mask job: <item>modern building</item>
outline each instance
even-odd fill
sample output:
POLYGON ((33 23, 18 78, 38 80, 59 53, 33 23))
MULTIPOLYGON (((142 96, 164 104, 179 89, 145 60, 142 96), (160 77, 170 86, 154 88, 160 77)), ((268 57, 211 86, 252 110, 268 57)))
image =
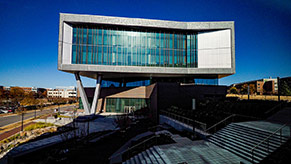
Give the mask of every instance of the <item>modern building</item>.
POLYGON ((97 101, 106 101, 98 98, 108 96, 105 107, 109 110, 117 110, 117 106, 121 107, 119 111, 125 112, 128 108, 133 109, 144 107, 155 108, 157 109, 160 101, 168 102, 181 94, 188 95, 187 102, 191 109, 192 99, 198 97, 204 97, 225 94, 225 87, 218 86, 218 79, 231 75, 235 73, 235 53, 234 30, 234 22, 230 21, 218 22, 185 22, 131 18, 114 17, 91 15, 67 14, 61 13, 59 25, 58 60, 58 69, 75 75, 82 103, 87 114, 94 114, 98 106, 105 105, 97 101), (96 79, 96 88, 91 91, 92 100, 88 101, 88 91, 86 92, 81 82, 80 75, 91 78, 96 79), (162 90, 167 90, 174 95, 167 95, 167 99, 161 97, 158 86, 162 90), (206 85, 211 85, 210 90, 206 85), (101 84, 102 86, 102 91, 100 96, 101 84), (200 89, 200 93, 195 91, 200 89), (204 94, 203 90, 208 90, 204 94), (176 95, 173 93, 181 93, 176 95))
POLYGON ((56 89, 48 89, 47 93, 47 97, 50 98, 76 98, 77 96, 77 91, 75 86, 70 86, 68 87, 56 87, 56 89))

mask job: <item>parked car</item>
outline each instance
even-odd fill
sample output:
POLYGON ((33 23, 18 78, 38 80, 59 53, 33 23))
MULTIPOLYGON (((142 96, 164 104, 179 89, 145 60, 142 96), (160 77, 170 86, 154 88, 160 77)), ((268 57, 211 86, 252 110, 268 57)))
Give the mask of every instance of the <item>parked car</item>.
POLYGON ((0 111, 3 113, 8 113, 9 111, 5 109, 1 109, 0 111))
POLYGON ((9 108, 8 113, 14 113, 15 110, 14 109, 10 109, 9 108))
POLYGON ((8 109, 9 114, 10 113, 14 113, 16 111, 17 107, 13 106, 10 106, 8 109))
POLYGON ((3 106, 1 107, 0 108, 1 113, 14 113, 16 109, 17 108, 13 106, 7 107, 4 106, 3 108, 3 106))

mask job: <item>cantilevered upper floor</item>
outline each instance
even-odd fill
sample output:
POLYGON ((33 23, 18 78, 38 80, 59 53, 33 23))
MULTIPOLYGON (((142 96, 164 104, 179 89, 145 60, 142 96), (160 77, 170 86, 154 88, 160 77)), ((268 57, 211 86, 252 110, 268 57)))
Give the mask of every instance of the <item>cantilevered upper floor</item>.
POLYGON ((230 21, 224 22, 184 22, 157 20, 147 19, 114 17, 90 15, 66 14, 61 13, 60 16, 58 49, 58 69, 67 72, 80 72, 81 75, 93 78, 96 78, 97 74, 101 74, 104 79, 120 78, 151 77, 211 77, 215 76, 219 78, 230 75, 235 73, 235 54, 234 31, 234 22, 230 21))

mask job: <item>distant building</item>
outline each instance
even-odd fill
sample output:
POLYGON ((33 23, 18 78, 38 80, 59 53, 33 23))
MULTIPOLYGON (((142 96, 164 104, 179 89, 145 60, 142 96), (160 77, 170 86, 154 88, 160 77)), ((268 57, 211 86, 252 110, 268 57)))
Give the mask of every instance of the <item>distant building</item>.
POLYGON ((278 92, 278 86, 277 79, 275 78, 271 78, 271 77, 269 78, 261 79, 249 81, 238 83, 232 84, 231 87, 235 86, 238 90, 238 92, 241 92, 243 89, 244 85, 249 85, 253 84, 255 87, 255 91, 254 91, 257 95, 270 94, 277 94, 278 92))
POLYGON ((67 87, 56 87, 56 89, 48 89, 47 93, 47 97, 50 98, 72 98, 77 97, 77 93, 76 88, 77 87, 71 86, 67 87))
POLYGON ((37 93, 37 89, 39 88, 33 87, 31 88, 31 92, 37 93))
POLYGON ((10 91, 10 87, 5 87, 4 85, 3 89, 7 91, 10 91))

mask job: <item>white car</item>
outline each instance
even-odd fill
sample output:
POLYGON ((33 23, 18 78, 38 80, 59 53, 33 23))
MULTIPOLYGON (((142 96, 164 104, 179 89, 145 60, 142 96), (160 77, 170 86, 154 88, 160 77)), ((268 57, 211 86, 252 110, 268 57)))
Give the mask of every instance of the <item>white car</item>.
POLYGON ((0 109, 1 113, 8 113, 8 110, 1 109, 1 111, 0 109))

